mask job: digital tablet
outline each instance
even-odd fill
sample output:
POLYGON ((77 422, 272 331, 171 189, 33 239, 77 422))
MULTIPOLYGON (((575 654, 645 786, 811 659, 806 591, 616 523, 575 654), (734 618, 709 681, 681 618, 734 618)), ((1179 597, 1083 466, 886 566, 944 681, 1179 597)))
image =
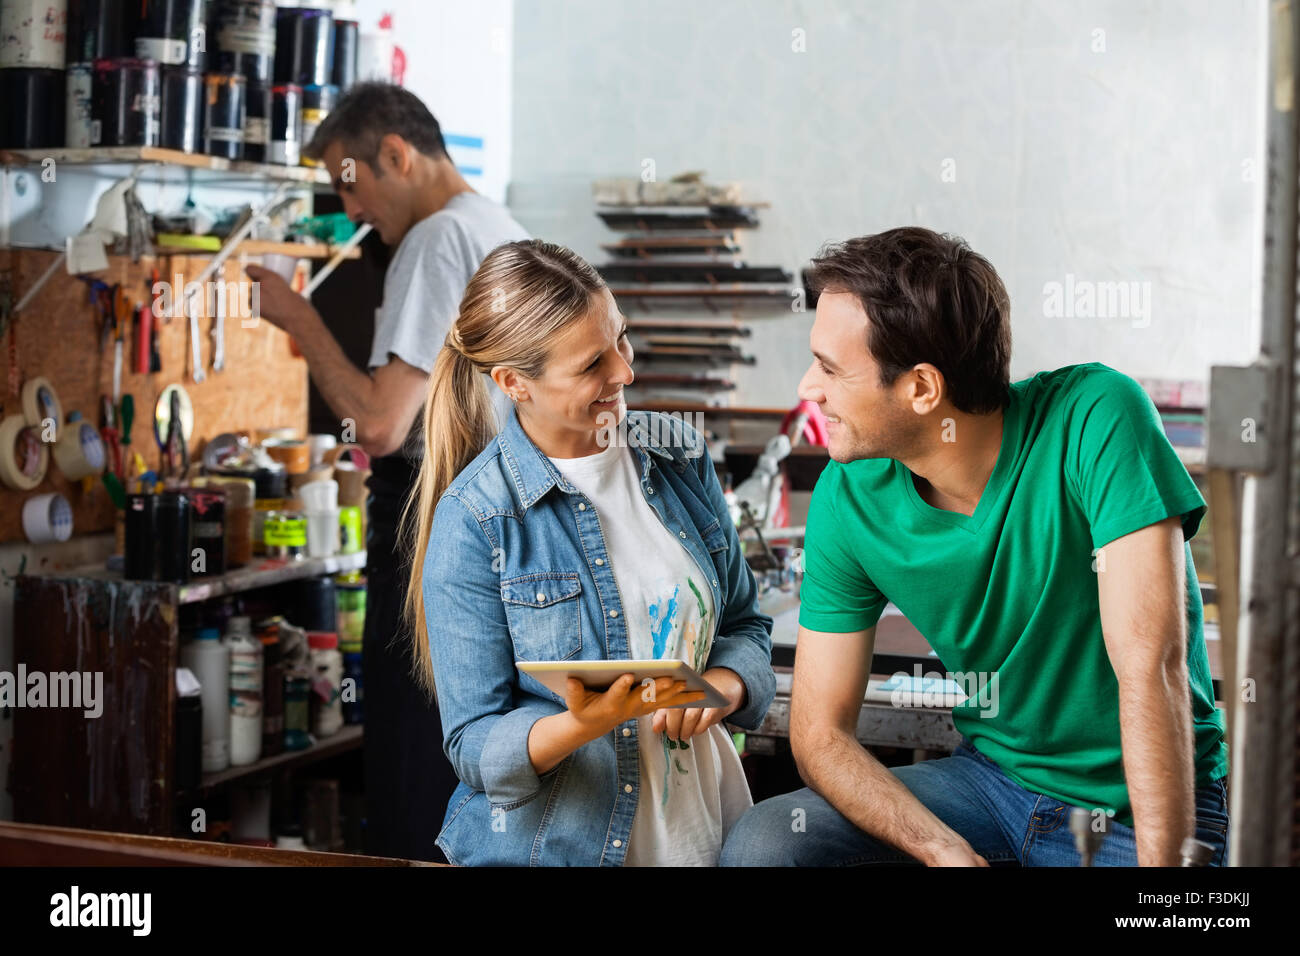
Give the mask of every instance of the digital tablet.
POLYGON ((637 685, 648 679, 666 677, 687 682, 687 690, 705 692, 705 698, 669 706, 677 708, 706 707, 729 707, 727 699, 685 662, 680 660, 665 659, 661 660, 619 660, 516 662, 517 668, 535 679, 561 697, 565 697, 567 677, 576 677, 590 690, 605 690, 622 675, 631 673, 637 685))

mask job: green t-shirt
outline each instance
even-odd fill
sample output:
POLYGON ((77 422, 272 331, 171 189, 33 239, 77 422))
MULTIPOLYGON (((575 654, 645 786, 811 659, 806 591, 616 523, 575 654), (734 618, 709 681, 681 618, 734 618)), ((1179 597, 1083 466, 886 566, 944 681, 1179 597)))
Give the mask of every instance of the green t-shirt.
MULTIPOLYGON (((816 632, 853 632, 873 627, 890 600, 927 639, 947 671, 957 673, 969 699, 953 709, 954 726, 1020 786, 1070 804, 1114 810, 1117 821, 1133 826, 1122 762, 1117 681, 1101 633, 1095 548, 1170 516, 1181 516, 1185 540, 1193 537, 1206 510, 1204 501, 1167 439, 1153 404, 1135 380, 1094 362, 1046 372, 1012 384, 998 459, 973 516, 938 509, 923 501, 906 466, 891 458, 828 464, 814 490, 807 526, 799 624, 816 632)), ((1227 774, 1223 718, 1215 706, 1202 623, 1202 604, 1189 545, 1185 544, 1187 651, 1198 788, 1227 774)))

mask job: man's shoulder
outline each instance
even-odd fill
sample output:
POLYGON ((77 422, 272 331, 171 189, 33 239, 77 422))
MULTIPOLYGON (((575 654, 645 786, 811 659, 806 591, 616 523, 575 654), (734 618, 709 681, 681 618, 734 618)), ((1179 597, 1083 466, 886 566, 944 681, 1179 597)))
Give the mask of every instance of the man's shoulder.
POLYGON ((1035 403, 1050 402, 1068 405, 1084 404, 1089 405, 1099 398, 1118 398, 1122 400, 1131 400, 1145 396, 1142 386, 1130 376, 1100 362, 1093 362, 1067 366, 1041 372, 1015 383, 1011 387, 1021 398, 1035 403))

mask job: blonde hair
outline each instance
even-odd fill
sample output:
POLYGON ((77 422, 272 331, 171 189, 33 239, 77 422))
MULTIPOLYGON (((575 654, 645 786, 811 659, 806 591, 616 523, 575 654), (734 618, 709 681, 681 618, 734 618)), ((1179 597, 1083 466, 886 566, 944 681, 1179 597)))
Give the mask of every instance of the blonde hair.
POLYGON ((431 695, 435 691, 423 596, 422 576, 436 505, 457 474, 471 462, 493 437, 493 411, 484 374, 497 365, 508 366, 535 380, 544 372, 552 342, 566 326, 590 313, 594 298, 606 289, 603 280, 587 262, 566 247, 538 240, 525 240, 500 245, 485 258, 466 287, 459 309, 432 371, 423 412, 424 455, 415 488, 403 509, 402 524, 411 566, 403 611, 411 630, 414 675, 419 686, 431 695))

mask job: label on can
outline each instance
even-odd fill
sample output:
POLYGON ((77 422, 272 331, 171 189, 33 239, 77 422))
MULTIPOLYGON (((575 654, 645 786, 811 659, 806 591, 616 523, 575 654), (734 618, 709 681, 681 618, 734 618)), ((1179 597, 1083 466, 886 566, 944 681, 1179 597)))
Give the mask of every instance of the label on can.
POLYGON ((207 136, 210 140, 237 143, 243 143, 245 138, 243 129, 216 126, 208 127, 207 136))
POLYGON ((265 520, 263 531, 264 544, 269 547, 306 547, 306 520, 302 517, 268 514, 265 520))
POLYGON ((89 67, 79 66, 70 66, 67 70, 65 121, 66 146, 70 148, 85 148, 93 145, 92 96, 92 72, 89 67))
POLYGON ((270 162, 275 164, 295 166, 299 165, 301 157, 300 147, 297 141, 276 140, 270 143, 270 162))
POLYGON ((223 525, 221 521, 201 521, 194 524, 194 534, 195 538, 214 539, 219 539, 224 536, 223 525))
POLYGON ((328 114, 328 110, 316 108, 303 108, 301 113, 302 121, 302 135, 301 142, 306 144, 310 143, 316 131, 328 114))
POLYGON ((165 65, 175 65, 185 63, 187 58, 187 41, 183 39, 137 37, 135 41, 135 54, 138 59, 151 59, 165 65))
POLYGON ((264 145, 268 142, 269 122, 266 117, 258 117, 248 116, 245 123, 244 134, 244 141, 249 144, 259 144, 264 145))

